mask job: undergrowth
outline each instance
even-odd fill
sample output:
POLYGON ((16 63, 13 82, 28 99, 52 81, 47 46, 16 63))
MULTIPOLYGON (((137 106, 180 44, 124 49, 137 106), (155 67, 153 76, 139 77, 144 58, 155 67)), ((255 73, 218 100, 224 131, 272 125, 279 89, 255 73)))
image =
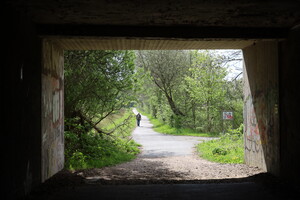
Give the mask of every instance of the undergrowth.
POLYGON ((116 114, 108 120, 101 124, 101 129, 110 130, 122 123, 129 117, 131 117, 124 126, 122 126, 114 131, 111 135, 100 134, 90 130, 87 133, 85 127, 78 124, 75 124, 73 120, 66 120, 66 125, 73 127, 71 131, 65 131, 65 168, 73 170, 91 168, 98 168, 106 166, 109 166, 128 161, 134 159, 139 152, 138 144, 131 140, 131 133, 135 127, 135 119, 131 110, 127 110, 124 112, 120 112, 116 114))
POLYGON ((243 131, 243 123, 239 128, 235 129, 231 129, 226 133, 223 135, 218 139, 207 141, 200 143, 197 145, 197 149, 201 157, 210 161, 221 163, 244 163, 244 152, 243 131))

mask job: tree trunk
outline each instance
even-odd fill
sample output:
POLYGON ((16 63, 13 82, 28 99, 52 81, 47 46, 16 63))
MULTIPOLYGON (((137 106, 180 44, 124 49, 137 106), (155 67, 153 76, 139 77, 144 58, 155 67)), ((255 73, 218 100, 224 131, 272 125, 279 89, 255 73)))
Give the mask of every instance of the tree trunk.
POLYGON ((210 111, 210 105, 208 100, 207 105, 207 126, 208 132, 211 132, 211 126, 210 111))
POLYGON ((193 128, 196 129, 196 110, 195 106, 196 108, 195 103, 193 100, 192 105, 192 110, 193 124, 193 128))
POLYGON ((170 97, 166 92, 166 96, 169 104, 171 108, 171 109, 175 115, 180 116, 185 116, 185 114, 180 111, 176 106, 174 101, 173 101, 172 97, 170 97))

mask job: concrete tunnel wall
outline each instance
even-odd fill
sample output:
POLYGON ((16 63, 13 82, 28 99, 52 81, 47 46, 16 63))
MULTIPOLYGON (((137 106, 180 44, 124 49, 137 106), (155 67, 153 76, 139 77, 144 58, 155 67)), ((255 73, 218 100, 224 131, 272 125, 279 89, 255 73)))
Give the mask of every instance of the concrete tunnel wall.
POLYGON ((285 40, 269 42, 259 42, 254 45, 248 47, 243 50, 245 66, 244 69, 244 116, 245 160, 246 164, 253 166, 257 166, 284 179, 295 183, 299 183, 300 173, 300 161, 299 157, 300 153, 300 127, 299 118, 300 108, 299 104, 300 100, 299 94, 300 88, 300 26, 297 26, 290 30, 289 35, 285 40))
POLYGON ((300 174, 300 118, 299 120, 300 112, 300 94, 299 96, 300 88, 300 25, 291 29, 287 40, 279 42, 279 53, 280 57, 279 64, 279 90, 280 112, 280 176, 288 180, 293 180, 294 182, 299 184, 300 174))
POLYGON ((64 168, 64 73, 64 63, 63 50, 53 43, 47 40, 43 40, 42 44, 43 48, 42 59, 42 118, 42 153, 41 157, 42 163, 42 182, 44 181, 59 171, 64 168))
POLYGON ((49 41, 40 39, 36 31, 36 27, 28 17, 26 13, 16 12, 12 9, 6 9, 4 15, 9 16, 5 25, 4 46, 5 54, 3 62, 3 69, 2 78, 4 89, 2 99, 3 105, 4 125, 2 133, 1 145, 3 154, 4 170, 2 175, 4 184, 3 188, 4 194, 0 195, 6 199, 15 199, 19 197, 23 197, 44 181, 62 169, 64 164, 63 111, 63 51, 56 45, 49 41))
POLYGON ((279 167, 280 163, 279 158, 279 120, 278 73, 278 42, 274 41, 275 42, 260 42, 244 49, 243 48, 244 62, 244 128, 244 137, 245 159, 245 164, 252 166, 256 166, 266 171, 279 175, 279 167))

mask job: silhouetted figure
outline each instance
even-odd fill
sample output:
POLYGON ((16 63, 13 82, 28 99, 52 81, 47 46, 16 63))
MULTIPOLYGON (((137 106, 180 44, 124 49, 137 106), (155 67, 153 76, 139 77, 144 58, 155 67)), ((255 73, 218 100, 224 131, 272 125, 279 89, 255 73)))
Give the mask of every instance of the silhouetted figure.
POLYGON ((139 112, 136 116, 137 124, 137 126, 140 126, 141 116, 141 114, 139 112))

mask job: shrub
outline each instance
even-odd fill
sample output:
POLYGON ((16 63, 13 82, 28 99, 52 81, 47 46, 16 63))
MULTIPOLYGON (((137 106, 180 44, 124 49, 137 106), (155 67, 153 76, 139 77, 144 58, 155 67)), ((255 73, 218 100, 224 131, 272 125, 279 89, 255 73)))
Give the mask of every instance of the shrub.
POLYGON ((214 148, 212 151, 213 154, 224 155, 226 155, 228 153, 227 150, 226 150, 222 148, 214 148))
MULTIPOLYGON (((101 167, 116 164, 133 159, 135 155, 139 153, 138 145, 132 140, 130 140, 130 135, 132 131, 135 126, 135 120, 133 117, 127 126, 121 129, 117 129, 111 136, 105 135, 100 135, 99 133, 95 133, 91 131, 87 132, 81 126, 76 124, 76 123, 72 125, 73 120, 69 120, 65 123, 70 127, 74 127, 65 132, 65 167, 68 169, 81 169, 88 168, 101 167)), ((123 117, 129 115, 125 113, 123 117)))
POLYGON ((68 165, 69 163, 70 168, 85 168, 86 166, 86 160, 87 156, 86 156, 81 152, 75 151, 77 152, 74 152, 69 160, 69 161, 68 165))
POLYGON ((197 145, 198 152, 200 153, 200 156, 208 160, 216 162, 225 163, 243 163, 244 161, 244 152, 243 131, 243 125, 240 125, 240 127, 236 129, 231 129, 226 133, 223 135, 218 139, 208 141, 201 143, 197 145))

